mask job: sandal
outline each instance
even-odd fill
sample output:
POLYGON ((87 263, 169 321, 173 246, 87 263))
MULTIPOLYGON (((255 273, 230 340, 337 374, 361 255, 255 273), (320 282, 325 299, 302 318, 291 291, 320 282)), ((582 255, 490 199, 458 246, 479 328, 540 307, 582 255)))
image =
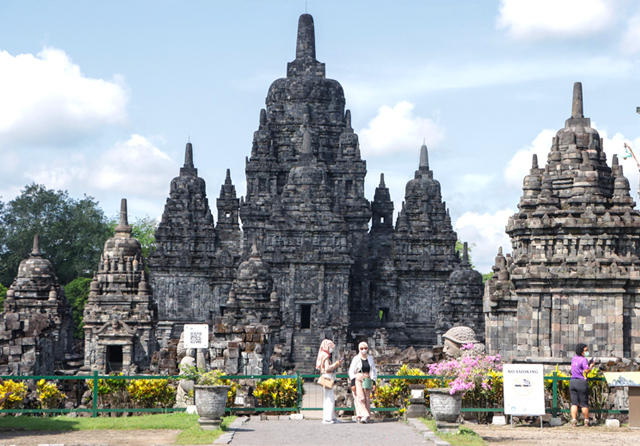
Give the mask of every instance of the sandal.
POLYGON ((572 419, 571 422, 571 427, 573 428, 577 427, 577 421, 576 419, 572 419))
POLYGON ((589 427, 590 425, 590 421, 587 419, 585 419, 584 424, 585 427, 589 427))

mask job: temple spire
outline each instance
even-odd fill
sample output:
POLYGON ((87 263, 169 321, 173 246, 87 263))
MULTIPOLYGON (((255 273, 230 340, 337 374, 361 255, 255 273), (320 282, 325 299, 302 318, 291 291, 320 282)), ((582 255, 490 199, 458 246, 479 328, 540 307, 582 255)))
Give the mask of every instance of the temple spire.
POLYGON ((316 60, 315 41, 315 35, 313 17, 309 14, 302 14, 299 19, 296 52, 296 59, 307 59, 316 60))
POLYGON ((380 176, 380 183, 378 187, 381 188, 386 188, 386 186, 384 178, 384 173, 381 173, 380 176))
POLYGON ((121 201, 121 206, 119 222, 115 229, 116 234, 130 234, 132 229, 128 223, 127 202, 127 198, 123 198, 121 201))
POLYGON ((420 167, 419 165, 420 170, 429 170, 428 150, 426 144, 422 143, 424 144, 421 146, 420 159, 420 167))
POLYGON ((566 120, 565 125, 566 128, 575 128, 584 127, 586 128, 591 126, 589 118, 585 118, 583 112, 583 95, 582 86, 581 82, 575 82, 573 90, 572 109, 572 114, 570 118, 566 120))
POLYGON ((572 113, 572 118, 584 118, 583 111, 583 101, 582 86, 581 82, 575 82, 573 90, 572 113))
POLYGON ((194 168, 193 159, 193 154, 192 145, 189 141, 186 146, 185 153, 185 159, 184 168, 194 168))
POLYGON ((469 265, 468 248, 468 243, 466 242, 464 242, 463 247, 463 255, 462 264, 465 265, 469 265))
POLYGON ((230 174, 230 169, 227 169, 226 172, 225 184, 227 185, 231 185, 232 183, 231 177, 230 174))
POLYGON ((38 234, 35 234, 34 236, 33 245, 33 249, 31 253, 32 256, 41 256, 41 252, 39 246, 39 238, 38 234))

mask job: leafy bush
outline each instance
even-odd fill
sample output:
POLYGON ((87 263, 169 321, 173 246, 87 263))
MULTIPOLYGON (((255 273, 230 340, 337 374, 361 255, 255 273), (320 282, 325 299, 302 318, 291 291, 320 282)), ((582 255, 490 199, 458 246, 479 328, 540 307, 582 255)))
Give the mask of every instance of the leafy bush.
POLYGON ((23 382, 17 382, 10 380, 5 380, 4 384, 0 385, 0 399, 4 398, 7 393, 11 392, 11 395, 0 405, 0 409, 18 409, 22 407, 23 400, 25 399, 27 392, 27 385, 23 382))
POLYGON ((67 396, 60 391, 54 383, 49 383, 42 379, 37 382, 37 395, 41 405, 45 409, 52 409, 59 408, 61 404, 67 396))
MULTIPOLYGON (((410 389, 410 385, 425 385, 425 390, 428 388, 440 387, 440 380, 436 379, 427 379, 423 378, 419 379, 399 378, 401 379, 390 379, 388 384, 384 385, 381 381, 377 387, 373 400, 374 405, 379 408, 384 407, 402 407, 398 412, 403 413, 409 404, 410 389)), ((426 374, 418 368, 410 368, 405 364, 397 371, 396 376, 422 376, 426 374)), ((429 405, 429 396, 425 391, 425 404, 429 405)))
POLYGON ((136 403, 136 407, 141 408, 154 408, 158 407, 163 408, 172 407, 175 403, 176 389, 168 380, 158 379, 139 379, 137 380, 132 380, 127 389, 132 401, 136 403))
MULTIPOLYGON (((127 381, 123 379, 100 379, 98 382, 98 406, 101 408, 132 408, 132 403, 127 388, 127 381)), ((88 385, 91 390, 93 396, 93 380, 88 380, 88 385)), ((122 373, 112 373, 113 376, 122 376, 122 373)))
POLYGON ((294 378, 288 378, 270 379, 258 382, 253 393, 261 407, 276 407, 280 408, 291 407, 295 407, 298 401, 297 380, 294 376, 294 378))

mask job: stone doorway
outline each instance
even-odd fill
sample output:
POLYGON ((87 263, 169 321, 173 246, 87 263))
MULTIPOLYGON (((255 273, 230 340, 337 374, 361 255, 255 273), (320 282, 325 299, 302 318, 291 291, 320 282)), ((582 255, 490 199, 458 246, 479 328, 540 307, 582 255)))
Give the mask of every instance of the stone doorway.
POLYGON ((119 345, 110 345, 112 346, 107 346, 106 355, 107 373, 113 372, 117 372, 122 371, 123 365, 123 346, 119 345))

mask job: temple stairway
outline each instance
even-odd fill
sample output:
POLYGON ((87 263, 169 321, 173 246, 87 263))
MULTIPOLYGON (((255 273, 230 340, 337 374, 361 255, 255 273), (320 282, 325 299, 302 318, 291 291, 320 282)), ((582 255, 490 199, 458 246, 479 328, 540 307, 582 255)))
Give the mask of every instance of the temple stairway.
POLYGON ((311 330, 305 330, 301 332, 294 333, 293 338, 293 343, 292 358, 295 365, 295 370, 302 374, 313 374, 318 373, 315 368, 315 364, 318 351, 322 339, 320 334, 312 332, 311 330))

